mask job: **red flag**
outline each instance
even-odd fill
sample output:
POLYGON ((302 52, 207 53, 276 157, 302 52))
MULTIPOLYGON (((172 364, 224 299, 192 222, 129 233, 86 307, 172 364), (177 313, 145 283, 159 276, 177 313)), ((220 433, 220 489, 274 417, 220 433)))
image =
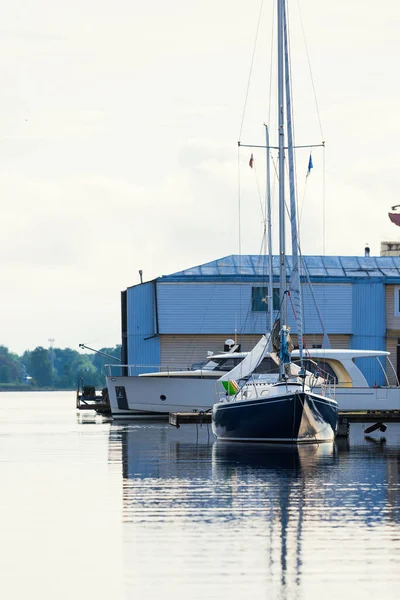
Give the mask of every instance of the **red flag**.
POLYGON ((253 155, 252 153, 249 161, 249 165, 252 169, 253 168, 253 164, 254 160, 253 155))

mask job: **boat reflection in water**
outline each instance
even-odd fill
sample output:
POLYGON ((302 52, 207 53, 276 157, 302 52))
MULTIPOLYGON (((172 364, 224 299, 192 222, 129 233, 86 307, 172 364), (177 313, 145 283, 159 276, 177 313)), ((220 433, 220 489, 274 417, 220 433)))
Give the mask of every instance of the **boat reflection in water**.
POLYGON ((266 469, 274 471, 278 475, 285 475, 285 472, 292 472, 291 475, 296 476, 301 469, 311 470, 320 466, 322 461, 331 465, 336 453, 336 448, 334 442, 301 446, 294 444, 278 444, 268 445, 261 443, 254 443, 216 442, 213 447, 213 469, 215 473, 227 466, 227 469, 238 468, 242 471, 246 469, 266 469))
POLYGON ((266 576, 275 586, 283 591, 289 588, 295 589, 300 585, 304 560, 302 548, 303 544, 303 529, 313 509, 311 497, 314 491, 321 493, 338 459, 334 442, 316 445, 270 445, 251 443, 245 444, 217 442, 213 448, 213 476, 217 482, 223 480, 230 486, 232 518, 245 522, 251 519, 263 533, 264 540, 261 545, 265 558, 264 567, 266 576), (252 490, 247 496, 244 504, 243 492, 246 488, 252 490))
POLYGON ((254 597, 307 598, 329 593, 330 598, 363 592, 363 598, 394 598, 396 571, 386 557, 400 555, 399 523, 400 519, 400 428, 390 427, 385 436, 375 435, 372 441, 365 438, 362 426, 353 426, 350 440, 304 446, 270 445, 255 443, 215 442, 209 427, 184 426, 177 430, 164 423, 132 424, 110 425, 109 463, 121 473, 121 517, 123 522, 124 566, 128 598, 160 598, 168 588, 168 596, 195 600, 206 597, 240 599, 251 589, 254 597), (375 568, 369 569, 372 560, 375 568))
POLYGON ((282 486, 283 482, 290 480, 295 483, 293 490, 302 491, 301 500, 306 499, 309 513, 313 519, 318 518, 325 519, 328 509, 331 522, 336 521, 338 525, 353 522, 368 524, 382 522, 388 520, 400 523, 400 426, 392 426, 396 434, 393 438, 394 443, 382 436, 373 437, 365 436, 363 432, 364 425, 354 426, 351 438, 338 438, 335 442, 300 447, 283 445, 268 446, 252 443, 216 442, 213 447, 213 478, 226 480, 264 482, 268 486, 282 486))
POLYGON ((134 422, 121 425, 113 423, 110 429, 110 459, 122 461, 122 473, 125 483, 130 480, 158 478, 163 481, 178 478, 207 478, 211 476, 212 467, 211 462, 211 455, 214 439, 209 425, 200 426, 190 425, 177 429, 164 422, 154 422, 150 421, 138 423, 134 422))

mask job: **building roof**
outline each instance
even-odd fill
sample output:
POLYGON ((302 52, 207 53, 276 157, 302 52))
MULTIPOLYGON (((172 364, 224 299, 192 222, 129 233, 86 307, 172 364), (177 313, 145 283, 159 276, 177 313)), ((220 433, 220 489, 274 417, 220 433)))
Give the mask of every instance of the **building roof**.
MULTIPOLYGON (((400 257, 392 256, 367 257, 363 256, 303 256, 303 265, 300 273, 305 276, 307 271, 310 278, 315 279, 368 279, 372 278, 400 280, 400 257)), ((162 276, 161 281, 200 280, 212 279, 225 280, 234 280, 246 278, 251 279, 265 278, 268 272, 268 257, 261 255, 231 255, 168 275, 162 276)), ((279 256, 273 256, 273 271, 274 277, 279 278, 279 256)), ((287 255, 286 259, 288 276, 290 274, 292 263, 292 257, 287 255)))

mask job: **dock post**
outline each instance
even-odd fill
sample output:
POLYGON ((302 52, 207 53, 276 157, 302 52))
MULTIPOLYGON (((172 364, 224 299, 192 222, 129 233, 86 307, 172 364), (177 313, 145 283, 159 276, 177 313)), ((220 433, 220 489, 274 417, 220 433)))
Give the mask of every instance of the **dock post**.
POLYGON ((346 417, 340 417, 338 426, 337 437, 343 437, 345 438, 349 437, 350 425, 346 417))

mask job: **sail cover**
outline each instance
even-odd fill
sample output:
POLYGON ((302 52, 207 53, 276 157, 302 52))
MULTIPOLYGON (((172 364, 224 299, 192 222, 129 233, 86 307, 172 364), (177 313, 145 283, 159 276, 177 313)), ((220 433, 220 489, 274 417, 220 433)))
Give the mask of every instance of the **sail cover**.
POLYGON ((400 226, 400 213, 388 213, 390 220, 398 226, 400 226))
POLYGON ((224 388, 229 395, 235 394, 239 388, 237 381, 238 381, 247 377, 254 371, 268 353, 272 351, 270 342, 271 336, 266 337, 264 334, 251 352, 237 365, 230 371, 222 376, 218 381, 221 382, 224 388))

